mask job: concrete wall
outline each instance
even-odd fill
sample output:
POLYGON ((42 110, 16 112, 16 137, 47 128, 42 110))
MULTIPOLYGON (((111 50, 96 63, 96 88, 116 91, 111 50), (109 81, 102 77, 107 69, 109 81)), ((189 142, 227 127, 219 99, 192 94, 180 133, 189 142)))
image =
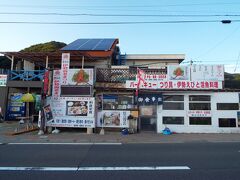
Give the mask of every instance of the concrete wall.
POLYGON ((237 111, 240 111, 238 110, 217 110, 217 103, 239 103, 239 97, 238 92, 174 92, 171 92, 167 93, 163 93, 163 95, 184 95, 184 110, 164 110, 162 109, 162 105, 158 106, 158 113, 157 126, 157 132, 161 133, 163 129, 167 126, 169 128, 173 131, 179 133, 240 133, 240 127, 238 127, 237 111), (211 97, 211 112, 212 124, 210 125, 190 125, 189 122, 189 118, 187 113, 189 109, 189 95, 210 95, 211 97), (184 124, 182 125, 164 125, 162 119, 163 116, 179 116, 184 117, 184 124), (218 120, 220 118, 235 118, 236 120, 236 127, 219 127, 218 120))

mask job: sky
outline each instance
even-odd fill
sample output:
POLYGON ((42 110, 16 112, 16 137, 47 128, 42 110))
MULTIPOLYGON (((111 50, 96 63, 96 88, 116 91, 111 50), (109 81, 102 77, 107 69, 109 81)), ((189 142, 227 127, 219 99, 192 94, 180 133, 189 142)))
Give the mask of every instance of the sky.
POLYGON ((239 0, 204 0, 200 1, 186 0, 107 0, 43 0, 39 1, 25 0, 0 0, 0 51, 18 51, 35 44, 56 41, 64 42, 68 44, 77 39, 82 38, 118 38, 121 51, 122 54, 186 54, 186 59, 182 62, 185 66, 191 61, 195 64, 225 64, 225 71, 232 73, 240 73, 240 10, 240 4, 239 0), (137 24, 110 24, 118 22, 146 22, 137 24), (231 24, 224 24, 220 22, 227 19, 232 20, 231 24), (49 23, 49 24, 34 24, 31 22, 49 23), (66 23, 64 24, 51 24, 52 23, 66 23), (101 23, 99 24, 87 24, 89 23, 101 23), (76 24, 65 24, 67 23, 78 23, 76 24), (150 22, 159 22, 157 23, 148 23, 150 22), (195 21, 190 23, 189 21, 195 21))

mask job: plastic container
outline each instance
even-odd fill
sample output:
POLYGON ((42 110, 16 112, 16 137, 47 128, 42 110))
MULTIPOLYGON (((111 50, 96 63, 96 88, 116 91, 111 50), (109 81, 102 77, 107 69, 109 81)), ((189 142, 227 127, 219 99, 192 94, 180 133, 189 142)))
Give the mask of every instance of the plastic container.
POLYGON ((165 135, 171 135, 172 133, 169 128, 166 128, 161 132, 165 135))
POLYGON ((122 129, 121 133, 123 134, 121 135, 128 135, 129 134, 128 129, 122 129))

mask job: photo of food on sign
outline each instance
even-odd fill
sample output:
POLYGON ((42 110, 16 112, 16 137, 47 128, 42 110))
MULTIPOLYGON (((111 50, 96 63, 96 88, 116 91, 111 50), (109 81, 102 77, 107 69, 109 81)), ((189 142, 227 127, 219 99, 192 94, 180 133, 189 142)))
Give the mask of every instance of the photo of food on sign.
POLYGON ((85 69, 80 69, 79 71, 75 72, 72 78, 72 81, 77 83, 76 84, 76 85, 85 84, 83 83, 88 83, 89 79, 89 74, 85 71, 83 70, 85 69))
POLYGON ((120 113, 118 112, 106 112, 103 114, 104 124, 106 126, 120 126, 120 113))
POLYGON ((71 116, 87 116, 88 114, 88 101, 68 101, 66 102, 67 110, 66 115, 71 116))
POLYGON ((184 66, 168 66, 168 74, 170 78, 170 80, 189 80, 188 74, 189 76, 188 68, 184 66))

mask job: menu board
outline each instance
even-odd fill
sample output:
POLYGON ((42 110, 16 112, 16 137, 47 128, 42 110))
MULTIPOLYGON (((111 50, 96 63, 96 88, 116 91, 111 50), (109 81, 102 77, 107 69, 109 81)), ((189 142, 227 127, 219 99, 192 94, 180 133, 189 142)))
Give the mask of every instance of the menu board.
POLYGON ((66 115, 71 116, 87 116, 88 114, 88 103, 90 102, 86 101, 66 101, 67 110, 66 115))
POLYGON ((128 118, 130 114, 130 111, 119 111, 103 110, 105 111, 98 112, 98 117, 97 126, 100 127, 107 127, 120 128, 129 127, 129 123, 128 118))
POLYGON ((47 126, 60 127, 77 127, 79 128, 84 127, 82 128, 91 127, 95 127, 95 120, 94 116, 95 110, 94 112, 95 103, 95 99, 92 97, 61 97, 57 100, 52 99, 51 103, 51 107, 53 116, 53 120, 47 122, 47 126))

